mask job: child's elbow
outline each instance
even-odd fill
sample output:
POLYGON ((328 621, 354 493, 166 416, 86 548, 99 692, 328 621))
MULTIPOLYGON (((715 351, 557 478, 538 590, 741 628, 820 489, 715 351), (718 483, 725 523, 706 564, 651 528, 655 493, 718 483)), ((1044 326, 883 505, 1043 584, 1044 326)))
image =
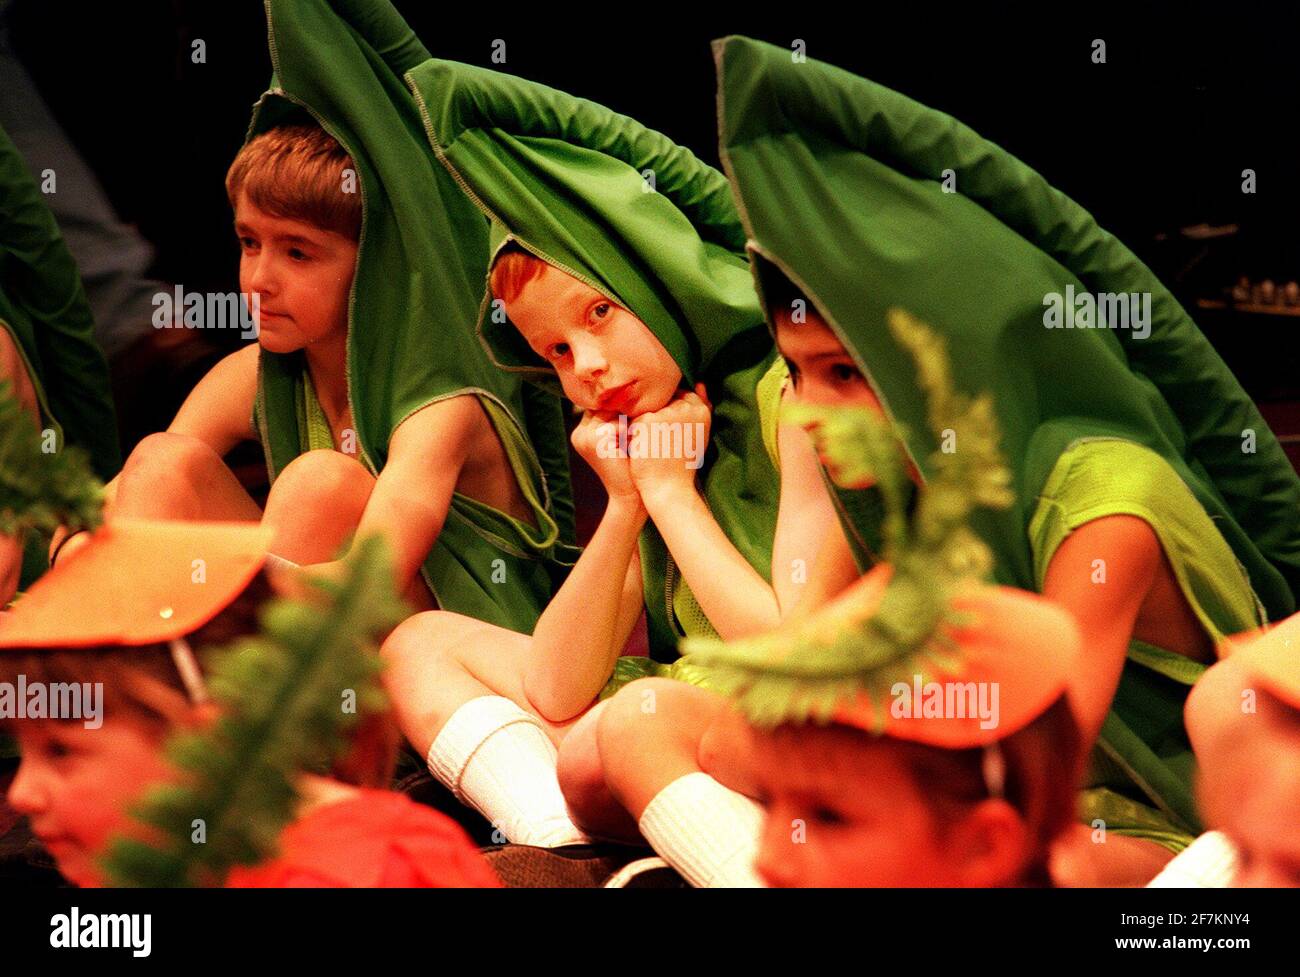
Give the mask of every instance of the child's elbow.
POLYGON ((559 724, 572 720, 582 713, 594 697, 575 694, 575 690, 563 688, 563 676, 552 673, 546 675, 532 668, 525 672, 523 680, 523 690, 530 706, 541 718, 550 723, 559 724))

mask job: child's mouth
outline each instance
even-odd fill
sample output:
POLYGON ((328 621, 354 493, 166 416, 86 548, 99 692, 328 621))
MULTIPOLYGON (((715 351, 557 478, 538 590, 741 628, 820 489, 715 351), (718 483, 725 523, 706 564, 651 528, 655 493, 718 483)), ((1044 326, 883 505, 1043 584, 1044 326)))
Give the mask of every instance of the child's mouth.
POLYGON ((605 412, 629 413, 629 408, 635 405, 636 399, 634 390, 635 380, 607 391, 600 396, 597 401, 598 410, 605 412))

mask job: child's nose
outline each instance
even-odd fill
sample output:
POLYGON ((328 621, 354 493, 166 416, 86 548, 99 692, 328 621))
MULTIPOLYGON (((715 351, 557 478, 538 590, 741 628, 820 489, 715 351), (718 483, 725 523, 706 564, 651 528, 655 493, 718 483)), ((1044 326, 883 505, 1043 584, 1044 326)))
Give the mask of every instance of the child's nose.
POLYGON ((793 887, 797 886, 798 858, 793 846, 792 820, 784 812, 770 807, 765 815, 759 850, 755 860, 755 871, 768 887, 793 887))
POLYGON ((245 288, 247 292, 265 295, 274 295, 276 290, 276 276, 273 262, 262 256, 246 259, 249 263, 247 270, 247 277, 245 288))
POLYGON ((48 793, 42 788, 32 762, 24 760, 20 765, 7 793, 7 803, 19 814, 29 816, 43 812, 48 807, 48 793))
POLYGON ((574 372, 580 379, 587 380, 597 379, 606 372, 608 367, 607 362, 597 344, 583 341, 571 345, 573 352, 574 372))

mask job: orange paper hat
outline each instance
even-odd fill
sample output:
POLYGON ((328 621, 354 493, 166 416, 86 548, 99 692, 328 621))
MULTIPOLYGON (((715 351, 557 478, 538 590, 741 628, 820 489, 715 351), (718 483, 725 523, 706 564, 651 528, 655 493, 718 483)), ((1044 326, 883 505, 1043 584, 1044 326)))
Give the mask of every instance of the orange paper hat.
MULTIPOLYGON (((1074 617, 1056 603, 1030 592, 1008 587, 972 584, 952 599, 952 610, 961 623, 945 627, 943 637, 952 645, 937 655, 918 654, 912 675, 892 682, 887 699, 864 695, 835 709, 833 721, 895 738, 948 749, 974 748, 996 742, 1027 726, 1067 691, 1071 668, 1080 651, 1081 639, 1074 617)), ((870 614, 882 596, 892 568, 883 565, 872 570, 857 584, 875 593, 845 597, 870 601, 870 614)))
MULTIPOLYGON (((933 626, 915 619, 916 601, 886 610, 883 603, 898 583, 893 565, 879 564, 819 611, 767 634, 727 644, 693 642, 690 661, 705 669, 711 687, 737 696, 741 711, 760 726, 809 721, 832 722, 878 734, 951 750, 992 745, 1028 725, 1068 691, 1068 680, 1082 643, 1074 617, 1053 601, 1019 589, 985 584, 972 579, 955 584, 933 626)), ((906 602, 920 583, 914 574, 900 585, 906 602)))
POLYGON ((1221 658, 1230 658, 1254 682, 1293 709, 1300 710, 1300 614, 1296 614, 1270 628, 1251 631, 1226 638, 1220 644, 1218 650, 1221 658))
POLYGON ((6 613, 0 613, 0 648, 86 647, 100 645, 135 646, 167 642, 195 631, 227 607, 248 585, 266 561, 271 531, 253 523, 206 523, 123 519, 104 525, 81 547, 68 553, 6 613))

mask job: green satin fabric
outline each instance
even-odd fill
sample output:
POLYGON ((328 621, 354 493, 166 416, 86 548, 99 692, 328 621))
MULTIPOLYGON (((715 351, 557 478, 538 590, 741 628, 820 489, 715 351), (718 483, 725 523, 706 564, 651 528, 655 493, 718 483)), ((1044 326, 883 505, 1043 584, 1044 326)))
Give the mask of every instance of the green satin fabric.
MULTIPOLYGON (((107 363, 93 336, 93 319, 75 263, 30 171, 9 136, 0 128, 0 327, 11 335, 36 391, 44 428, 55 431, 57 448, 74 444, 87 452, 97 476, 110 480, 122 466, 107 363)), ((47 567, 46 549, 49 541, 33 536, 26 541, 20 587, 27 588, 47 567)))
MULTIPOLYGON (((442 607, 527 633, 575 557, 572 504, 566 455, 553 448, 565 435, 559 404, 525 389, 521 380, 494 367, 485 356, 475 330, 488 242, 487 222, 436 161, 424 137, 417 109, 399 76, 430 55, 387 0, 270 0, 267 6, 269 42, 275 77, 254 111, 249 137, 281 124, 314 120, 339 140, 354 161, 363 204, 363 230, 349 309, 347 377, 360 459, 373 474, 383 471, 393 430, 408 416, 437 400, 468 393, 493 406, 508 452, 516 452, 516 474, 523 494, 540 502, 537 530, 503 534, 505 515, 483 505, 456 504, 421 573, 442 607)), ((261 353, 257 418, 272 479, 303 450, 298 409, 301 356, 261 353)))
POLYGON ((993 394, 1018 497, 1013 509, 979 513, 974 527, 996 552, 998 581, 1031 589, 1035 581, 1025 534, 1039 490, 1064 449, 1080 436, 1117 436, 1148 447, 1165 459, 1210 515, 1243 565, 1272 620, 1295 611, 1294 587, 1300 583, 1300 481, 1255 406, 1176 300, 1136 256, 1033 170, 949 116, 828 64, 792 61, 790 50, 734 36, 718 43, 720 147, 753 250, 807 293, 857 360, 890 417, 905 424, 907 447, 924 478, 937 442, 926 421, 912 363, 883 325, 887 309, 901 306, 946 338, 958 389, 993 394), (1044 296, 1066 290, 1151 293, 1151 336, 1140 340, 1128 329, 1045 329, 1044 296), (1255 451, 1243 452, 1243 431, 1254 432, 1255 451), (946 174, 956 192, 944 192, 946 174))
MULTIPOLYGON (((1034 171, 953 118, 826 63, 792 61, 791 51, 737 36, 715 42, 721 155, 745 223, 760 293, 770 275, 778 271, 806 294, 857 361, 887 413, 905 431, 905 447, 924 480, 938 443, 928 424, 911 361, 885 328, 886 311, 899 306, 931 325, 946 341, 958 390, 992 393, 1018 500, 1008 511, 979 511, 972 526, 994 551, 996 581, 1030 590, 1042 585, 1030 531, 1046 481, 1065 452, 1080 439, 1105 437, 1143 448, 1161 463, 1150 490, 1158 496, 1179 488, 1199 518, 1222 535, 1224 558, 1206 557, 1190 539, 1186 559, 1227 561, 1239 583, 1232 605, 1276 620, 1293 613, 1300 576, 1300 481, 1253 403, 1174 297, 1128 249, 1034 171), (1067 291, 1150 294, 1150 335, 1140 339, 1132 329, 1049 329, 1044 325, 1045 297, 1067 291), (1242 451, 1248 432, 1254 436, 1254 452, 1242 451)), ((1185 686, 1156 688, 1169 677, 1129 664, 1107 730, 1136 795, 1164 809, 1182 830, 1194 826, 1189 768, 1163 747, 1165 732, 1180 727, 1185 686)), ((842 508, 846 526, 868 542, 875 517, 869 505, 860 515, 842 508)), ((1233 613, 1219 627, 1251 626, 1250 614, 1233 613)))
MULTIPOLYGON (((433 150, 468 195, 493 222, 497 245, 510 240, 582 280, 640 318, 669 351, 689 385, 704 381, 714 408, 711 441, 700 475, 703 494, 720 526, 753 567, 765 577, 769 574, 779 483, 760 434, 755 388, 776 356, 752 287, 741 228, 724 176, 660 134, 603 107, 514 76, 452 62, 430 60, 405 75, 420 106, 433 150)), ((679 576, 657 532, 649 525, 642 538, 641 552, 652 655, 673 660, 682 627, 679 576)), ((483 338, 498 365, 556 391, 553 374, 503 316, 489 315, 485 262, 479 271, 483 338)))

